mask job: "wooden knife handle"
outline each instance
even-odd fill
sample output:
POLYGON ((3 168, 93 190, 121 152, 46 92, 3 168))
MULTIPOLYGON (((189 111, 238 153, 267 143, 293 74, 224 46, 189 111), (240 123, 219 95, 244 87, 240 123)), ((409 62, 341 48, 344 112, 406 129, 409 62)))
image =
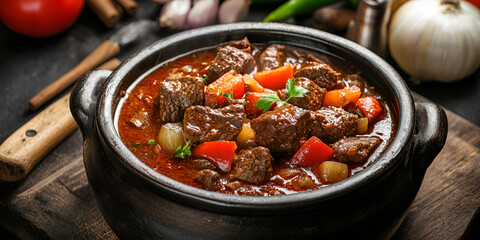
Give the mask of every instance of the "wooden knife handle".
POLYGON ((106 40, 101 44, 92 52, 80 62, 77 66, 41 91, 29 101, 29 106, 31 110, 36 110, 48 101, 64 90, 78 79, 84 74, 89 71, 94 69, 95 67, 119 53, 120 49, 119 45, 112 41, 106 40))
POLYGON ((69 93, 48 107, 25 124, 16 131, 0 145, 0 179, 9 182, 17 181, 23 179, 39 161, 61 141, 76 129, 76 124, 69 110, 69 93))
MULTIPOLYGON (((70 93, 61 98, 41 112, 21 127, 16 131, 0 145, 0 179, 9 182, 18 181, 24 178, 41 159, 64 139, 76 129, 76 124, 70 111, 69 104, 70 93)), ((121 64, 120 60, 113 58, 101 65, 96 69, 104 69, 113 70, 121 64)))

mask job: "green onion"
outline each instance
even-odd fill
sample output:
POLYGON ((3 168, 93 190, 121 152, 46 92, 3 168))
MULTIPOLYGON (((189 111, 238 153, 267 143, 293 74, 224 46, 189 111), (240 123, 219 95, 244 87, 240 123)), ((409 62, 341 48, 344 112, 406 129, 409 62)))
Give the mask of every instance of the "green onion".
POLYGON ((280 21, 289 17, 300 15, 305 13, 314 11, 320 7, 322 7, 339 1, 341 0, 290 0, 283 4, 275 10, 268 15, 262 22, 267 22, 280 21))

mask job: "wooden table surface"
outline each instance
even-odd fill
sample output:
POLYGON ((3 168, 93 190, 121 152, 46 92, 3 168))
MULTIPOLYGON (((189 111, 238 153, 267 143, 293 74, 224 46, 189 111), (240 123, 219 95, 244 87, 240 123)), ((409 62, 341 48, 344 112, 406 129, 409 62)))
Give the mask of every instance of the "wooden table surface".
MULTIPOLYGON (((428 83, 415 86, 410 84, 411 88, 448 109, 449 131, 446 146, 427 171, 422 187, 409 212, 394 239, 480 239, 480 164, 480 107, 476 103, 480 102, 480 70, 473 75, 458 83, 448 85, 435 83, 428 83)), ((80 132, 76 131, 43 159, 27 178, 17 183, 0 183, 0 239, 17 238, 25 239, 36 238, 71 239, 116 239, 96 208, 88 184, 83 166, 82 153, 82 140, 80 132)), ((35 39, 24 37, 12 32, 0 23, 0 123, 0 143, 19 127, 38 112, 28 111, 28 100, 44 87, 72 68, 93 49, 115 31, 104 28, 94 14, 87 7, 75 25, 65 32, 55 37, 43 39, 35 39)), ((123 50, 118 57, 124 60, 140 49, 173 32, 162 30, 150 33, 141 42, 123 50)), ((149 1, 140 1, 140 10, 136 17, 123 19, 122 24, 142 18, 155 19, 161 8, 149 1)), ((248 21, 260 21, 273 7, 253 7, 248 21)), ((289 19, 289 23, 309 25, 309 18, 289 19)), ((416 100, 423 101, 423 97, 415 95, 416 100)))
MULTIPOLYGON (((76 131, 39 164, 25 180, 18 183, 1 185, 0 210, 0 225, 15 236, 24 239, 43 237, 57 239, 112 239, 116 238, 96 208, 88 184, 83 164, 82 153, 82 140, 80 132, 76 131)), ((420 191, 413 203, 404 222, 392 239, 463 239, 468 239, 467 234, 471 240, 478 237, 478 230, 472 228, 478 226, 479 219, 474 219, 475 212, 480 206, 480 128, 447 110, 449 125, 449 131, 445 147, 428 169, 420 191)), ((422 97, 415 95, 416 101, 424 101, 422 97)))

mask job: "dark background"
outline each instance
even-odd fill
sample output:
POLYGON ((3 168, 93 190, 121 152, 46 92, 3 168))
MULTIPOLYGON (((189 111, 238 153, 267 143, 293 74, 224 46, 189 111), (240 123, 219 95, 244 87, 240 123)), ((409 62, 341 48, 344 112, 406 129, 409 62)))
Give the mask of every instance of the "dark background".
MULTIPOLYGON (((61 34, 47 38, 33 38, 20 35, 10 30, 0 22, 0 142, 2 142, 18 128, 43 109, 33 112, 28 110, 28 101, 41 90, 67 72, 77 64, 103 41, 108 39, 116 30, 106 28, 91 10, 86 6, 76 23, 61 34)), ((480 83, 480 71, 478 70, 471 76, 458 82, 448 84, 431 82, 414 85, 410 83, 407 75, 401 72, 411 89, 452 111, 480 127, 480 83)), ((127 47, 123 48, 117 57, 123 61, 141 49, 175 32, 158 28, 154 31, 150 32, 142 39, 127 47)), ((135 17, 124 17, 117 28, 123 25, 141 18, 155 20, 162 7, 147 0, 139 0, 140 7, 139 11, 135 17)), ((276 6, 252 6, 247 21, 260 21, 276 6)), ((287 23, 311 26, 311 16, 304 16, 298 18, 285 20, 287 23)), ((9 238, 0 228, 0 239, 9 238)), ((71 90, 67 89, 62 95, 71 90)), ((387 59, 395 66, 391 59, 387 59)))

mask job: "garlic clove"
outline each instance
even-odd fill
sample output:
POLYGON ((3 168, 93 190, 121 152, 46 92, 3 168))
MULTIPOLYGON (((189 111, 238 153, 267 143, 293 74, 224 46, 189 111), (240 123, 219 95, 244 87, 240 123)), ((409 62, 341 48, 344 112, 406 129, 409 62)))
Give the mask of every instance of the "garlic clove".
POLYGON ((186 26, 190 29, 204 26, 209 25, 215 23, 217 16, 219 1, 217 0, 195 0, 193 6, 188 15, 187 20, 186 26))
POLYGON ((191 8, 191 0, 171 0, 163 6, 158 20, 160 25, 160 26, 169 28, 174 29, 181 29, 185 28, 186 23, 188 14, 191 8))
POLYGON ((225 0, 221 5, 219 9, 218 17, 219 23, 230 23, 242 21, 247 16, 249 11, 250 1, 246 0, 225 0))

